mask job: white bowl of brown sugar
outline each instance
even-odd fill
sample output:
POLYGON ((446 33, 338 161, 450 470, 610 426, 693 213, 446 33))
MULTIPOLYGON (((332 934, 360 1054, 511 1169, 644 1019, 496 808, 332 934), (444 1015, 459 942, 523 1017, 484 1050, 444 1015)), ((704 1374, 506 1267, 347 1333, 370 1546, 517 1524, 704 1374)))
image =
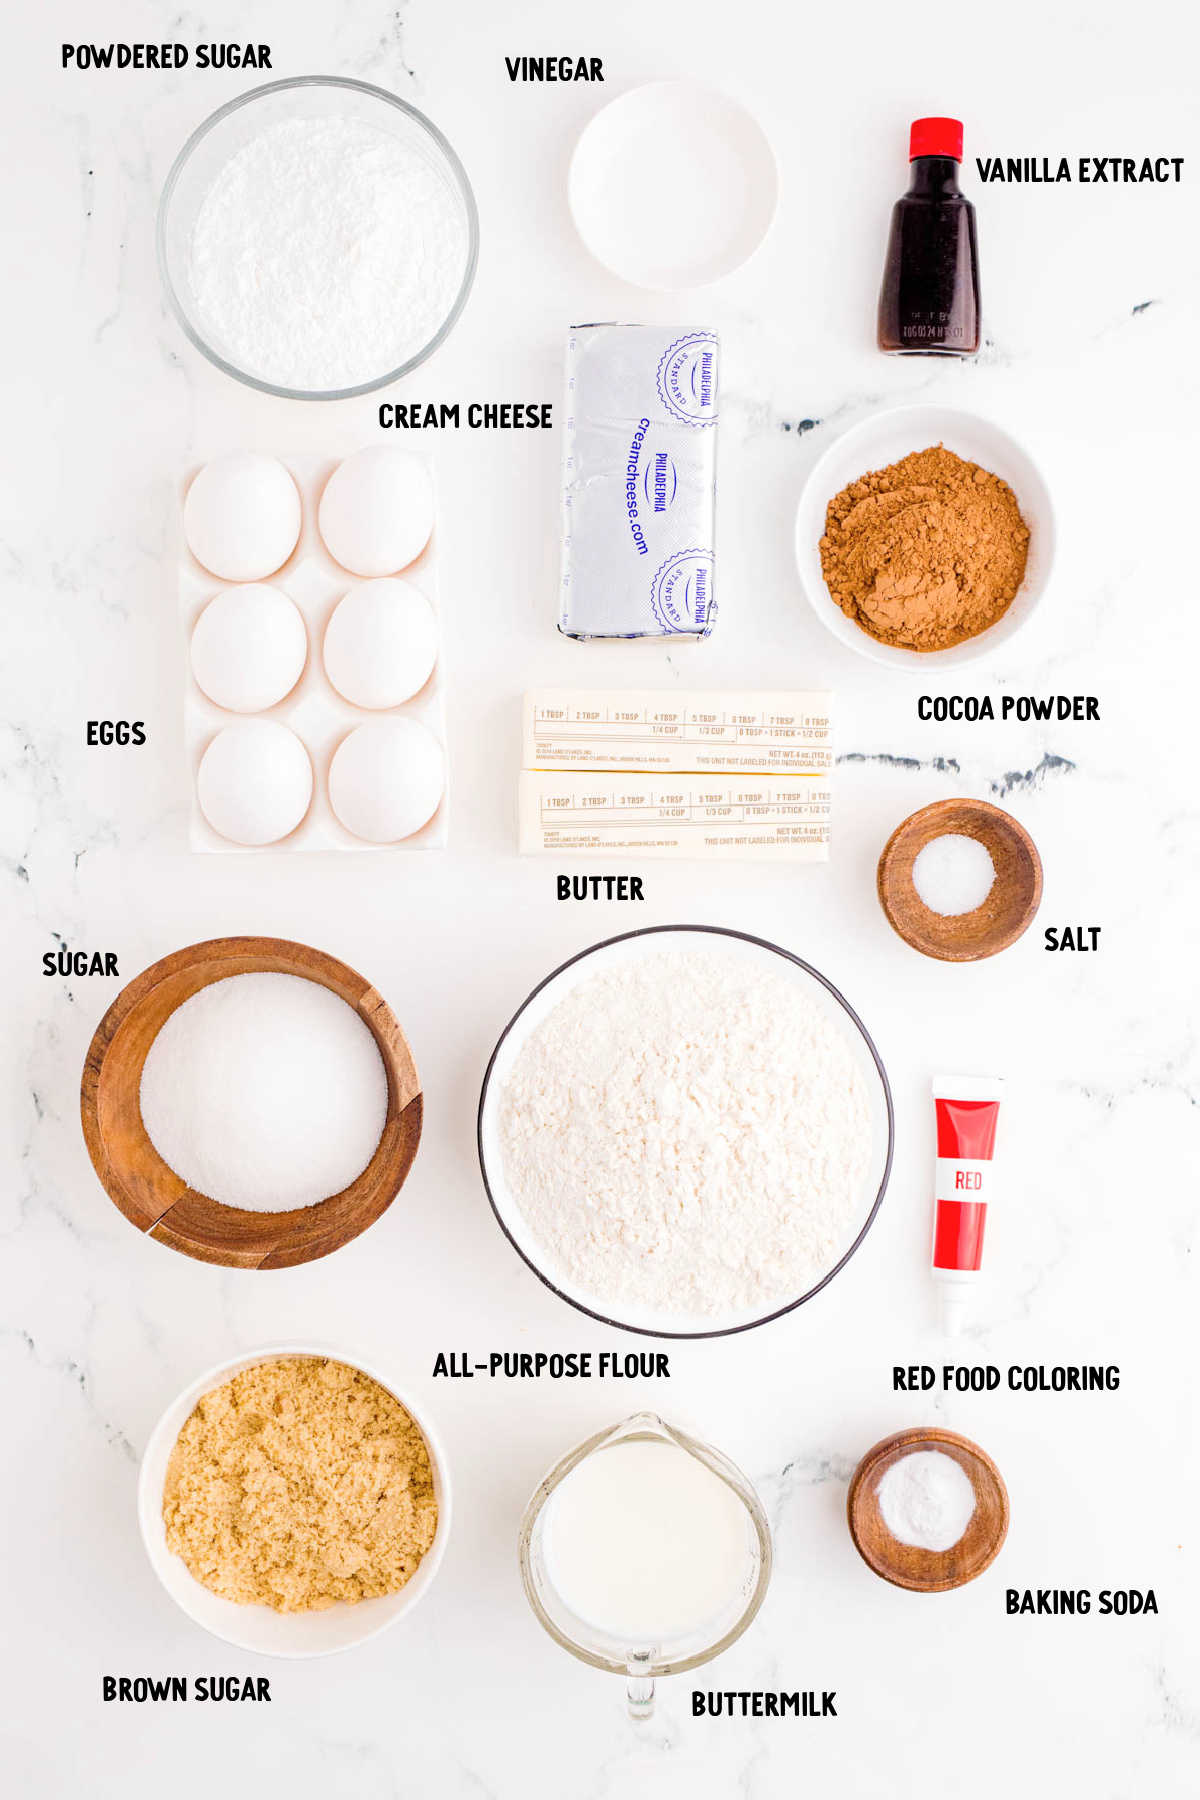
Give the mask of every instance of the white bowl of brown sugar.
POLYGON ((805 482, 797 513, 794 546, 803 586, 817 616, 840 642, 875 662, 896 668, 955 667, 994 653, 1027 623, 1048 585, 1055 552, 1054 512, 1047 486, 1028 452, 995 422, 959 408, 915 404, 874 414, 833 441, 805 482))
POLYGON ((320 1657, 367 1641, 411 1611, 434 1581, 450 1527, 450 1487, 445 1453, 427 1415, 362 1360, 319 1345, 290 1344, 245 1353, 207 1371, 177 1396, 158 1421, 143 1456, 138 1493, 139 1526, 151 1565, 168 1593, 192 1620, 226 1643, 260 1654, 289 1659, 320 1657))

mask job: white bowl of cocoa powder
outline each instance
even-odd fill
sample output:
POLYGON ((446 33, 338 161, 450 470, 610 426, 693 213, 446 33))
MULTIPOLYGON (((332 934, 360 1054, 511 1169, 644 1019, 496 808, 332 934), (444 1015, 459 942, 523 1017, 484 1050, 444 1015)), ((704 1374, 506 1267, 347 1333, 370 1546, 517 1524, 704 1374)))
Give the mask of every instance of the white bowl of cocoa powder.
POLYGON ((995 422, 959 408, 915 404, 875 414, 845 432, 827 448, 805 482, 796 517, 795 548, 802 583, 816 615, 840 642, 871 660, 891 667, 956 666, 993 654, 1027 623, 1048 585, 1055 551, 1054 509, 1045 482, 1029 453, 995 422))

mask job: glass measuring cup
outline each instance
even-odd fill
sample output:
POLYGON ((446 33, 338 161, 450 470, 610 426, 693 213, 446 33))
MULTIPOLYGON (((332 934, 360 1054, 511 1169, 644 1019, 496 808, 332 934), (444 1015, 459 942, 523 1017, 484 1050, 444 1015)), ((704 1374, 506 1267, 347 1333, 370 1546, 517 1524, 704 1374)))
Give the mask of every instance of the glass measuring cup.
POLYGON ((656 1677, 684 1672, 711 1660, 735 1642, 749 1626, 762 1604, 771 1574, 772 1552, 768 1521, 757 1494, 738 1468, 714 1448, 669 1425, 654 1414, 643 1411, 575 1446, 542 1480, 528 1504, 519 1532, 518 1555, 525 1594, 540 1624, 558 1644, 589 1665, 626 1677, 629 1711, 635 1719, 648 1719, 653 1713, 656 1677), (581 1462, 620 1443, 639 1440, 660 1442, 680 1448, 724 1482, 744 1507, 747 1523, 746 1568, 738 1590, 722 1611, 701 1628, 664 1635, 657 1641, 630 1641, 577 1615, 557 1591, 546 1564, 544 1533, 547 1503, 560 1484, 581 1462))

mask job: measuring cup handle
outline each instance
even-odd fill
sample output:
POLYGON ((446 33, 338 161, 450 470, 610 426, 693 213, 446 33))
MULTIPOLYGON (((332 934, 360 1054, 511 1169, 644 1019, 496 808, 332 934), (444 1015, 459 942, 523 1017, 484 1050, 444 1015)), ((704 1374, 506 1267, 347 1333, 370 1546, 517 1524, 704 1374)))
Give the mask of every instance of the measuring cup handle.
POLYGON ((634 1658, 629 1665, 627 1688, 627 1702, 631 1718, 640 1721, 648 1720, 653 1714, 655 1703, 655 1681, 653 1677, 639 1674, 637 1666, 639 1658, 634 1658))

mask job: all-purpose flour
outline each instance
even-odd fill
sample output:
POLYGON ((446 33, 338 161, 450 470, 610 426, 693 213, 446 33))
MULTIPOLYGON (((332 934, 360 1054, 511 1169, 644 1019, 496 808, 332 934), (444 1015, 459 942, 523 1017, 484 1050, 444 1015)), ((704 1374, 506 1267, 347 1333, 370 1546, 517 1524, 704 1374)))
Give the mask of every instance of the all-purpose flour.
POLYGON ((343 116, 277 122, 249 140, 218 172, 198 209, 191 249, 191 280, 196 303, 216 346, 247 372, 281 386, 320 392, 362 385, 396 368, 426 346, 449 314, 466 272, 468 235, 452 194, 422 156, 376 126, 343 116))
POLYGON ((872 1125, 866 1084, 845 1031, 781 973, 717 951, 671 951, 613 967, 581 981, 530 1034, 502 1087, 500 1136, 505 1179, 528 1224, 554 1265, 596 1300, 681 1314, 721 1314, 799 1295, 837 1258, 858 1205, 872 1152, 872 1125))

